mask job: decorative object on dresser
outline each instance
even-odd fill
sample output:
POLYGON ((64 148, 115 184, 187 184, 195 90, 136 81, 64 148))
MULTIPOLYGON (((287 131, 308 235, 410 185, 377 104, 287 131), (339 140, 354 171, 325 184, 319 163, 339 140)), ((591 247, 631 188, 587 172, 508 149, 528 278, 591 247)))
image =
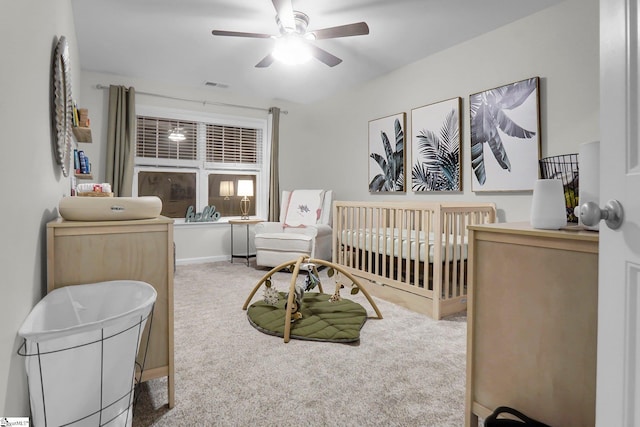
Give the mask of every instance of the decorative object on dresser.
POLYGON ((567 215, 563 185, 561 180, 557 179, 539 179, 535 181, 532 200, 530 221, 533 228, 542 229, 559 229, 567 225, 567 215))
POLYGON ((437 319, 466 310, 467 296, 467 226, 495 222, 495 205, 491 203, 385 202, 358 202, 336 201, 334 205, 333 250, 333 262, 344 267, 353 275, 367 279, 365 286, 375 295, 437 319))
POLYGON ((577 223, 578 219, 574 212, 575 207, 578 205, 580 181, 579 164, 579 154, 572 153, 553 156, 544 158, 539 161, 540 166, 541 178, 546 179, 556 179, 561 180, 563 188, 564 198, 566 209, 567 222, 577 223))

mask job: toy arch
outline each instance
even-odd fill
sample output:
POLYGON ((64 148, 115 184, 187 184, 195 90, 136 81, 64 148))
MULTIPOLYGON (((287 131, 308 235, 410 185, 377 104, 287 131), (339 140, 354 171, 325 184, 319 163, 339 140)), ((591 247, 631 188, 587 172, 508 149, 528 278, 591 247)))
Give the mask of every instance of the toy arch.
MULTIPOLYGON (((312 264, 313 272, 317 275, 317 265, 321 265, 335 269, 351 280, 354 285, 361 291, 368 301, 375 312, 378 319, 382 319, 382 314, 368 292, 366 290, 353 275, 338 265, 328 261, 301 256, 296 260, 287 261, 275 267, 265 274, 255 286, 246 300, 242 308, 246 311, 249 304, 258 290, 273 274, 290 266, 295 265, 290 283, 286 307, 284 331, 284 342, 288 343, 290 340, 292 309, 296 283, 299 273, 302 264, 312 264)), ((323 292, 321 282, 318 286, 321 293, 323 292)))

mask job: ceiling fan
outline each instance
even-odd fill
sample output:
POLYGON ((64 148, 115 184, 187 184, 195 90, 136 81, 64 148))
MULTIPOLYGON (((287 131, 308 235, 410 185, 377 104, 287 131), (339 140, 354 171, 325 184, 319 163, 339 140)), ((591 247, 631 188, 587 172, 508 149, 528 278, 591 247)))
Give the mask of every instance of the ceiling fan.
POLYGON ((279 27, 280 34, 276 36, 266 34, 216 30, 211 31, 214 36, 227 36, 257 38, 271 38, 276 40, 276 46, 274 50, 254 66, 260 68, 268 67, 277 59, 281 59, 286 62, 300 62, 312 56, 327 65, 333 67, 341 63, 341 59, 309 42, 315 40, 337 38, 369 34, 369 26, 364 22, 360 22, 311 31, 307 31, 309 16, 293 9, 291 0, 272 0, 276 13, 276 21, 279 27))

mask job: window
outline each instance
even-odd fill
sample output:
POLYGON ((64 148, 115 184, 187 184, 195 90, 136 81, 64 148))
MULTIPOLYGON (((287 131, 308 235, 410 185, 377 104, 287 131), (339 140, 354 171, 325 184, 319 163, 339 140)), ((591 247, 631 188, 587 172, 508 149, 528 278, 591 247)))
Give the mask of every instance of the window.
POLYGON ((136 152, 133 195, 157 195, 163 202, 162 215, 177 219, 184 219, 190 206, 196 212, 202 212, 206 206, 213 206, 222 217, 240 217, 240 201, 242 197, 238 195, 238 180, 249 180, 253 185, 253 195, 249 196, 251 216, 265 216, 267 211, 268 173, 268 145, 265 140, 266 128, 266 119, 242 118, 169 110, 137 106, 136 152), (170 138, 171 132, 180 129, 181 140, 170 138))

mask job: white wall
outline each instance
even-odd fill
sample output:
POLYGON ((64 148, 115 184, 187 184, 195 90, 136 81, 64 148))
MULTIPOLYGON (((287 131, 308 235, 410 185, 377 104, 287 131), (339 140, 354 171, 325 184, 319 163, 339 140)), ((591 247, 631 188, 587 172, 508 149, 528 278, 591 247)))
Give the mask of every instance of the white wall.
MULTIPOLYGON (((558 5, 395 71, 381 78, 319 103, 296 109, 282 121, 281 166, 281 185, 285 188, 322 186, 336 190, 336 200, 463 200, 492 201, 498 204, 500 221, 526 221, 529 217, 531 192, 505 193, 472 193, 471 187, 468 95, 534 76, 541 77, 541 156, 578 152, 578 144, 599 139, 599 16, 597 0, 569 0, 558 5), (455 97, 462 97, 463 193, 427 195, 423 194, 382 195, 368 193, 368 121, 402 112, 407 112, 407 129, 411 129, 411 109, 455 97)), ((405 137, 410 149, 410 136, 408 131, 405 137)), ((406 163, 411 164, 410 153, 406 163)))
MULTIPOLYGON (((69 0, 23 0, 0 2, 0 51, 4 60, 1 68, 2 94, 0 98, 0 115, 2 126, 2 154, 0 158, 0 178, 4 184, 1 188, 2 210, 0 233, 3 243, 0 247, 0 296, 2 316, 0 323, 0 416, 29 416, 29 410, 24 359, 16 354, 21 341, 17 335, 17 331, 34 304, 44 296, 46 288, 46 265, 45 224, 57 216, 57 205, 61 197, 69 194, 70 182, 63 175, 53 156, 49 100, 50 70, 54 45, 60 35, 66 36, 70 45, 71 75, 73 81, 79 77, 80 73, 72 11, 69 0)), ((79 85, 74 84, 73 89, 78 91, 79 85)))

